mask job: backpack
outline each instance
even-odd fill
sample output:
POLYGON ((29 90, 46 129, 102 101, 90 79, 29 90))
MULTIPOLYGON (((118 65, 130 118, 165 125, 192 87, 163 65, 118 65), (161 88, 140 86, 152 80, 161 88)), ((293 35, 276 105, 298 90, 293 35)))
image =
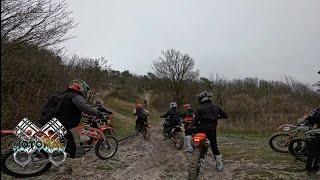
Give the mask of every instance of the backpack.
POLYGON ((144 121, 148 120, 147 119, 147 116, 142 108, 138 108, 137 110, 136 108, 136 113, 139 119, 143 120, 144 121))
POLYGON ((62 102, 65 96, 66 95, 52 95, 54 96, 50 96, 47 101, 41 112, 41 116, 39 120, 38 121, 39 124, 43 126, 44 125, 48 122, 54 117, 61 114, 60 110, 62 102))

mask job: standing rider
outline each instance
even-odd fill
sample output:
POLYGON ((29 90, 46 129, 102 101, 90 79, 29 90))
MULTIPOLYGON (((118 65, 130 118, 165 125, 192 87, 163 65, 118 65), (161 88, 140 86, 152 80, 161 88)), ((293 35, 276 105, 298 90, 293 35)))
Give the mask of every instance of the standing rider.
POLYGON ((147 116, 149 116, 150 112, 143 108, 143 107, 141 103, 137 103, 139 104, 136 104, 136 109, 133 110, 133 116, 137 115, 136 124, 136 133, 137 133, 141 132, 141 126, 142 126, 144 122, 148 122, 147 116))
POLYGON ((223 171, 224 165, 223 166, 222 156, 219 151, 217 144, 216 133, 216 131, 218 119, 222 118, 224 119, 228 118, 228 115, 217 105, 213 104, 211 98, 212 100, 213 94, 210 92, 204 91, 197 95, 199 102, 199 106, 196 111, 194 121, 193 119, 192 125, 197 127, 194 131, 194 133, 205 133, 210 142, 210 145, 213 153, 216 160, 216 167, 218 171, 223 171))
POLYGON ((160 116, 161 118, 165 118, 169 116, 169 121, 167 125, 168 126, 169 126, 167 134, 169 135, 172 128, 172 127, 177 126, 179 125, 180 121, 180 114, 177 110, 177 103, 175 102, 171 102, 169 106, 170 108, 170 110, 166 113, 160 116))
POLYGON ((183 119, 185 131, 185 137, 186 147, 185 151, 190 152, 194 151, 193 150, 193 148, 191 144, 192 134, 189 130, 190 126, 192 125, 192 121, 194 116, 194 113, 192 109, 190 104, 185 104, 184 107, 185 111, 181 116, 182 120, 183 119))
POLYGON ((308 152, 306 165, 305 170, 306 168, 307 172, 309 175, 316 174, 319 169, 320 153, 320 109, 316 109, 312 111, 311 111, 307 117, 306 118, 307 124, 311 125, 312 127, 313 134, 306 138, 307 148, 308 146, 308 152))
POLYGON ((70 156, 67 160, 67 164, 72 170, 71 175, 78 177, 91 176, 94 174, 93 172, 84 170, 82 166, 82 161, 83 149, 80 145, 80 135, 76 128, 80 124, 81 114, 82 111, 87 114, 100 118, 102 118, 103 114, 97 110, 86 101, 85 98, 90 88, 83 80, 77 79, 71 81, 67 89, 63 94, 64 97, 61 103, 61 107, 60 109, 61 113, 56 117, 62 124, 66 128, 67 132, 65 137, 67 140, 67 149, 69 149, 70 156))

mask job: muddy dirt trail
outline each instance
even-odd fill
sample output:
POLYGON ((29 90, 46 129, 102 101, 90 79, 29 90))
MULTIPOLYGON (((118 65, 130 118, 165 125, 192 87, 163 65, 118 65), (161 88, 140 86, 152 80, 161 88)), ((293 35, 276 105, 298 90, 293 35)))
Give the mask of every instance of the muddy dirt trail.
MULTIPOLYGON (((92 150, 85 155, 85 159, 86 163, 85 168, 95 172, 94 176, 90 178, 82 178, 85 179, 124 180, 174 180, 187 179, 188 163, 188 159, 190 155, 182 150, 176 150, 171 140, 164 141, 161 136, 161 124, 155 127, 151 127, 151 136, 150 140, 146 140, 140 135, 130 137, 119 142, 118 150, 116 154, 112 159, 106 160, 101 160, 97 158, 92 150)), ((200 180, 218 180, 241 179, 309 179, 303 169, 303 164, 294 160, 289 155, 272 152, 265 144, 267 139, 260 139, 254 140, 250 137, 222 134, 218 139, 222 153, 225 153, 225 170, 222 172, 216 172, 212 152, 208 155, 205 162, 205 166, 201 169, 200 180), (266 152, 269 156, 263 157, 266 152), (262 146, 266 150, 261 150, 262 146)), ((76 179, 69 175, 65 165, 51 168, 50 170, 41 176, 27 179, 76 179)), ((1 173, 1 179, 14 179, 2 173, 1 173)))

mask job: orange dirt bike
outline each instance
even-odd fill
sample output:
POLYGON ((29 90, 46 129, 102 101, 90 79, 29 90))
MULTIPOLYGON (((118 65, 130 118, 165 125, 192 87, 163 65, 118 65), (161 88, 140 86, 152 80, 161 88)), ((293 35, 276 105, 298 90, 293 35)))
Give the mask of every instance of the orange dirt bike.
MULTIPOLYGON (((310 126, 305 124, 304 120, 303 122, 298 123, 298 125, 286 124, 284 124, 278 127, 278 129, 282 129, 286 132, 280 133, 276 133, 271 136, 268 141, 269 146, 276 152, 287 153, 289 152, 288 147, 289 144, 292 139, 296 138, 299 134, 299 133, 308 131, 310 128, 310 126), (289 130, 294 129, 291 131, 289 130)), ((302 121, 303 119, 299 120, 302 121)))
POLYGON ((189 160, 188 176, 188 180, 195 180, 199 178, 200 170, 201 167, 204 166, 204 160, 210 146, 210 142, 207 138, 205 133, 196 133, 192 138, 192 145, 194 150, 193 151, 191 156, 189 160))
MULTIPOLYGON (((19 157, 19 161, 25 160, 29 162, 24 166, 17 163, 14 158, 14 150, 10 148, 1 158, 1 170, 5 173, 12 176, 19 178, 23 178, 27 177, 38 176, 49 170, 52 166, 52 162, 50 162, 49 158, 57 160, 64 159, 62 158, 63 154, 61 153, 51 154, 51 156, 45 151, 43 149, 39 151, 34 151, 29 155, 25 153, 21 153, 16 155, 16 157, 19 157)), ((96 119, 91 116, 83 116, 89 118, 89 121, 85 124, 76 128, 81 136, 81 144, 84 148, 87 153, 91 148, 95 147, 95 154, 101 159, 106 159, 110 158, 114 156, 117 150, 118 146, 118 142, 115 137, 109 134, 114 130, 110 126, 106 125, 102 125, 102 119, 96 119)), ((7 135, 12 141, 18 138, 13 134, 14 130, 2 130, 1 133, 1 139, 7 135)), ((63 137, 58 141, 58 147, 63 147, 63 141, 67 143, 67 139, 63 137)), ((49 137, 42 132, 37 132, 38 137, 49 137)), ((54 140, 49 139, 49 144, 53 142, 54 140)), ((68 153, 68 149, 66 147, 65 152, 68 153)), ((30 134, 30 132, 25 132, 25 134, 30 134)))

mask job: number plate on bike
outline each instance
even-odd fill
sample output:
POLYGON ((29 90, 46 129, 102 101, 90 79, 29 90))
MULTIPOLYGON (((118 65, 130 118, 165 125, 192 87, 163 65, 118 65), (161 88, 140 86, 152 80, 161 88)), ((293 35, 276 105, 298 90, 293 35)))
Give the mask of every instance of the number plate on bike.
POLYGON ((283 126, 283 130, 288 131, 290 130, 290 127, 286 127, 288 126, 284 127, 283 126))

